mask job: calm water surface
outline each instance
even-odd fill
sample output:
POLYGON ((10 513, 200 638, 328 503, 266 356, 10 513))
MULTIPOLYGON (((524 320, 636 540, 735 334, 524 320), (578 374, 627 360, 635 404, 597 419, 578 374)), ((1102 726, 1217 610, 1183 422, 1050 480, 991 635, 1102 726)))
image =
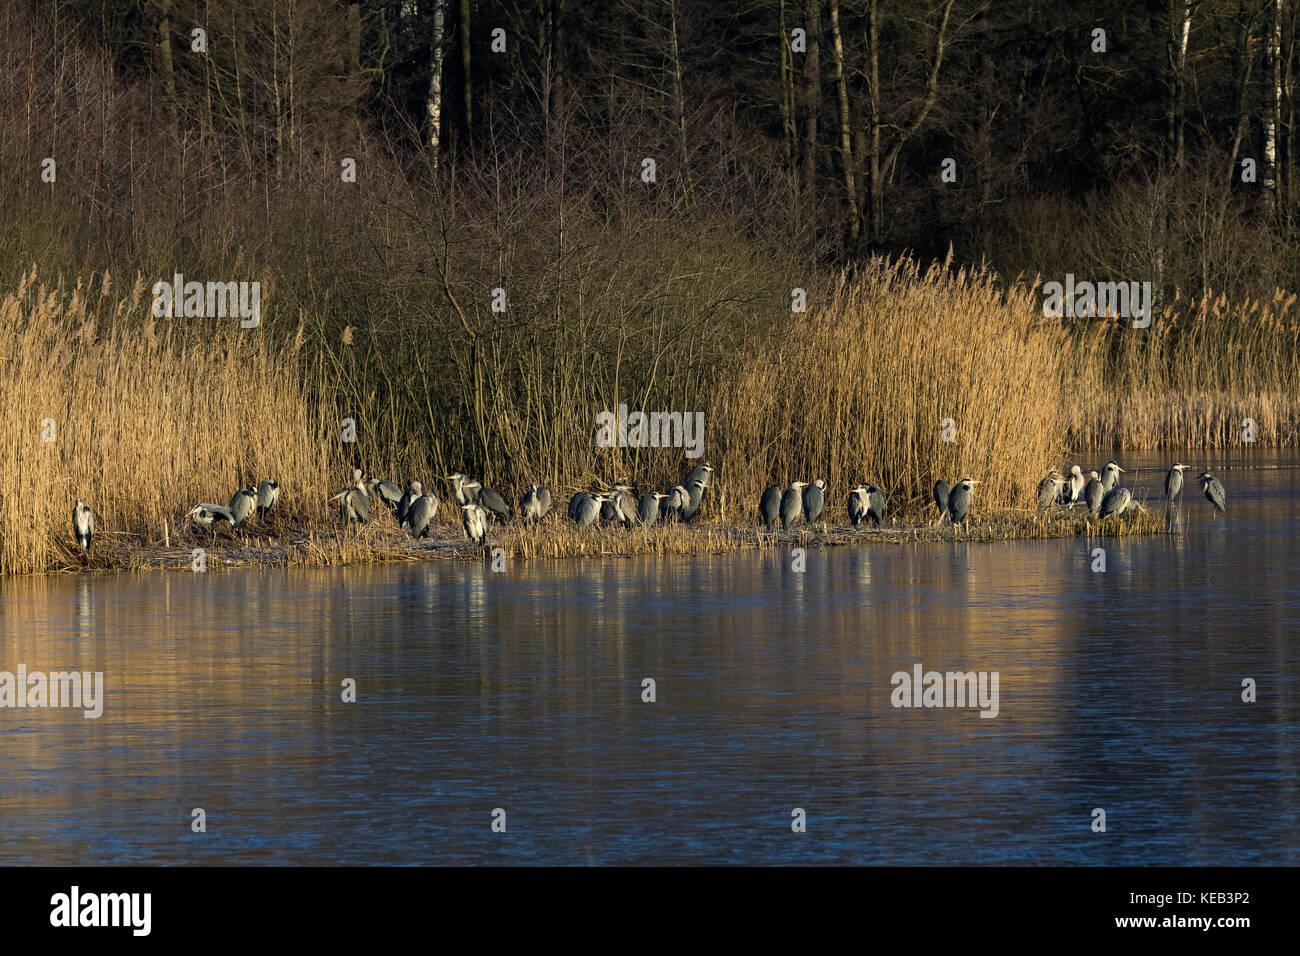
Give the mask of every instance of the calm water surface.
MULTIPOLYGON (((107 687, 101 719, 66 710, 0 709, 0 863, 843 863, 1300 864, 1297 789, 1300 567, 1299 457, 1262 455, 1220 464, 1230 512, 1219 519, 1189 481, 1183 535, 1148 539, 842 547, 808 552, 806 572, 792 572, 788 554, 517 563, 504 574, 458 563, 336 570, 69 576, 0 581, 0 670, 103 670, 107 687), (988 720, 972 709, 894 709, 890 675, 920 661, 926 669, 999 671, 1000 715, 988 720), (1092 573, 1090 548, 1106 547, 1108 572, 1092 573), (207 833, 190 832, 192 808, 207 810, 207 833), (791 808, 807 811, 807 833, 791 833, 791 808), (492 809, 506 809, 507 833, 490 832, 492 809), (1107 833, 1090 831, 1094 807, 1107 810, 1107 833), (1242 679, 1257 681, 1258 702, 1240 701, 1242 679), (356 679, 358 702, 340 701, 343 679, 356 679), (657 702, 641 702, 645 677, 657 681, 657 702)), ((1126 455, 1130 484, 1158 495, 1164 459, 1126 455)))

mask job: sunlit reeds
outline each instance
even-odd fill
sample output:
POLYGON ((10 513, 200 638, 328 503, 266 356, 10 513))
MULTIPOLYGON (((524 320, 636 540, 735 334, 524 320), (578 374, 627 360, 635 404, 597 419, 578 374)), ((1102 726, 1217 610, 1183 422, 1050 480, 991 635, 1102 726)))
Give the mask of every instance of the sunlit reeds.
POLYGON ((29 572, 76 563, 70 528, 72 502, 79 497, 95 511, 100 545, 125 537, 138 545, 178 538, 185 511, 200 500, 224 504, 241 484, 271 476, 282 481, 284 513, 315 519, 323 514, 325 497, 338 461, 338 418, 319 389, 309 394, 297 358, 287 348, 274 348, 262 330, 241 330, 237 321, 205 320, 202 328, 152 318, 143 280, 119 294, 107 276, 66 289, 42 286, 34 270, 0 299, 0 465, 5 478, 0 497, 0 571, 29 572))
MULTIPOLYGON (((1044 320, 1039 296, 1027 285, 1004 286, 985 272, 875 260, 782 324, 749 322, 724 361, 691 367, 683 412, 695 405, 706 417, 705 457, 687 460, 680 449, 658 449, 645 456, 595 445, 592 408, 610 381, 654 379, 644 362, 672 364, 660 347, 628 350, 626 370, 576 361, 561 383, 546 378, 557 351, 478 356, 479 372, 428 383, 430 409, 454 404, 477 373, 493 383, 479 400, 486 425, 482 455, 504 454, 496 489, 516 503, 529 478, 550 486, 557 510, 540 529, 514 525, 493 529, 490 541, 514 559, 586 555, 722 553, 784 540, 756 533, 755 505, 765 485, 825 478, 828 523, 842 526, 847 488, 867 480, 887 489, 892 525, 878 532, 808 537, 813 543, 943 539, 952 529, 927 526, 931 483, 968 474, 979 479, 970 539, 1154 532, 1158 522, 1143 517, 1096 528, 1081 517, 1032 517, 1036 481, 1074 446, 1216 447, 1240 440, 1241 419, 1254 419, 1260 444, 1287 444, 1300 418, 1300 357, 1294 295, 1266 303, 1174 302, 1144 331, 1113 320, 1044 320), (691 527, 579 531, 562 517, 573 491, 625 477, 647 490, 677 483, 690 466, 706 459, 717 468, 701 522, 691 527)), ((0 304, 0 572, 181 565, 192 547, 212 548, 218 562, 323 565, 467 555, 456 509, 431 452, 412 446, 409 429, 396 426, 366 439, 376 461, 401 461, 387 475, 402 482, 416 476, 443 499, 430 544, 414 545, 378 503, 372 526, 346 529, 325 502, 364 458, 340 437, 341 418, 359 414, 339 383, 341 370, 325 348, 295 329, 240 329, 238 321, 153 319, 143 279, 120 293, 106 275, 50 287, 32 269, 0 304), (277 512, 266 525, 250 524, 250 543, 198 533, 186 524, 185 512, 198 501, 226 502, 237 486, 271 476, 282 482, 277 512), (78 496, 97 514, 97 542, 88 561, 74 547, 69 509, 78 496)), ((717 352, 727 330, 711 329, 708 344, 686 346, 697 359, 717 352)), ((663 320, 669 346, 681 320, 663 320)), ((383 409, 371 409, 362 420, 383 421, 383 409)))

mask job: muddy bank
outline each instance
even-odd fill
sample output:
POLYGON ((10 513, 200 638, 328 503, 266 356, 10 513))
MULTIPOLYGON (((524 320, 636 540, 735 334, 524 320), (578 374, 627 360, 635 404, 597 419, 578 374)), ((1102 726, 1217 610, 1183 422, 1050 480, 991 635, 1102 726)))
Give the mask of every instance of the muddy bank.
POLYGON ((668 525, 646 528, 596 527, 579 530, 561 515, 551 515, 539 524, 509 523, 490 527, 486 547, 469 543, 459 527, 440 523, 427 538, 416 540, 383 519, 364 527, 288 528, 277 534, 261 534, 251 527, 246 539, 185 532, 169 542, 142 542, 123 535, 98 537, 88 558, 69 551, 63 564, 51 572, 134 570, 218 570, 253 567, 317 567, 440 560, 480 561, 497 557, 526 560, 584 557, 623 557, 646 554, 721 554, 745 550, 836 547, 863 544, 898 544, 906 542, 932 542, 938 546, 969 542, 1165 534, 1172 530, 1161 512, 1153 511, 1099 521, 1076 512, 1055 512, 1041 517, 1016 510, 986 515, 955 534, 951 525, 904 517, 877 527, 825 524, 769 532, 759 527, 715 524, 668 525))

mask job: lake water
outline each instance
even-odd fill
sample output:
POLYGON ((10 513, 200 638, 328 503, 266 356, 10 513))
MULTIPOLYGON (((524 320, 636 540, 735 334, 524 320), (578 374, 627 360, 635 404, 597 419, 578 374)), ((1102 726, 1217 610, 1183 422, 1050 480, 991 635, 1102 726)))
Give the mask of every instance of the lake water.
MULTIPOLYGON (((103 671, 103 716, 86 720, 78 710, 0 709, 0 863, 508 863, 1297 864, 1300 574, 1297 456, 1263 454, 1216 464, 1229 496, 1228 516, 1215 518, 1193 481, 1184 493, 1185 534, 1160 538, 884 545, 809 550, 806 571, 792 571, 788 553, 516 563, 503 574, 463 562, 329 570, 64 576, 0 581, 0 669, 103 671), (990 720, 973 708, 894 708, 891 676, 920 662, 925 670, 998 672, 999 714, 990 720), (1091 571, 1095 546, 1106 548, 1106 573, 1091 571), (192 809, 205 809, 206 833, 191 832, 192 809), (791 832, 793 809, 806 811, 806 833, 791 832), (1258 701, 1241 701, 1243 679, 1256 681, 1258 701), (1106 810, 1106 833, 1093 833, 1093 808, 1106 810), (505 810, 506 833, 492 832, 493 809, 505 810), (345 678, 356 680, 356 703, 341 700, 345 678), (655 680, 655 702, 642 702, 642 679, 655 680)), ((1162 488, 1165 457, 1123 455, 1131 486, 1162 488)))

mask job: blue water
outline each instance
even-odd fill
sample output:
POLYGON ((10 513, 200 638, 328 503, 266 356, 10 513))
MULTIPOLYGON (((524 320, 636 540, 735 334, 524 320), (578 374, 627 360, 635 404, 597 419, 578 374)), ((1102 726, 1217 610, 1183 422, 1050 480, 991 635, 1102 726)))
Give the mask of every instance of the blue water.
MULTIPOLYGON (((0 581, 0 670, 103 670, 108 690, 99 720, 68 710, 0 709, 0 863, 497 863, 1300 864, 1297 785, 1300 588, 1296 456, 1262 456, 1223 465, 1230 511, 1216 519, 1191 481, 1184 497, 1185 534, 1157 538, 867 545, 808 550, 806 571, 793 571, 788 550, 709 557, 514 563, 502 573, 457 561, 354 569, 68 576, 0 581), (899 709, 891 706, 891 676, 921 662, 925 669, 997 671, 1000 711, 990 720, 972 708, 899 709), (192 809, 206 810, 206 833, 191 832, 192 809), (1094 547, 1106 549, 1107 572, 1092 572, 1094 547), (1106 810, 1106 833, 1092 832, 1093 808, 1106 810), (341 701, 344 678, 356 680, 357 702, 341 701), (806 833, 791 832, 793 809, 806 811, 806 833), (1258 701, 1241 701, 1244 678, 1256 681, 1258 701), (656 702, 642 702, 642 679, 655 680, 656 702), (505 810, 505 833, 492 832, 493 809, 505 810)), ((1164 477, 1154 458, 1126 455, 1127 480, 1156 499, 1164 477)))

